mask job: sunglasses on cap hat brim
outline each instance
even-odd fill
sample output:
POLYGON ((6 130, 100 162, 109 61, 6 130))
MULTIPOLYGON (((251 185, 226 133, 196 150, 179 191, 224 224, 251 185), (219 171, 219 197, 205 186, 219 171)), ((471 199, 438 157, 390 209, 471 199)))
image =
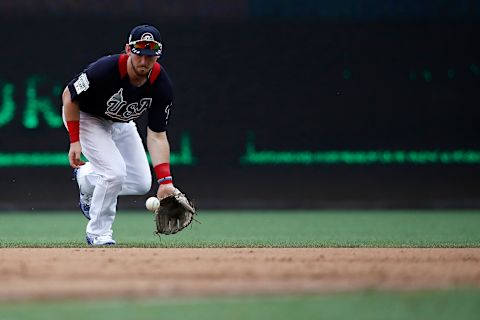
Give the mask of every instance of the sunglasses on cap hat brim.
POLYGON ((156 41, 150 40, 151 41, 141 40, 136 40, 138 41, 133 41, 128 43, 128 44, 132 50, 132 52, 136 54, 140 54, 149 53, 149 55, 161 55, 162 49, 162 44, 156 41))

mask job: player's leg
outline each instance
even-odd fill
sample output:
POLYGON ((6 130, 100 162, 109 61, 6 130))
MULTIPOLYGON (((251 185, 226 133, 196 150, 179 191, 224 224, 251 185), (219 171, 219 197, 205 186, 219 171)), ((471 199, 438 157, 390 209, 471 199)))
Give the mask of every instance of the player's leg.
MULTIPOLYGON (((97 176, 94 172, 90 162, 86 162, 85 164, 79 168, 74 169, 74 178, 78 184, 80 196, 79 201, 79 206, 86 218, 90 220, 89 212, 91 203, 91 199, 96 182, 97 176)), ((64 125, 68 132, 68 128, 65 117, 64 106, 62 106, 62 117, 64 125)))
POLYGON ((120 195, 144 195, 150 190, 152 181, 150 167, 146 155, 145 149, 134 122, 133 121, 128 123, 117 123, 113 124, 113 138, 116 145, 122 156, 126 166, 126 170, 127 174, 120 195))
POLYGON ((89 194, 87 195, 92 195, 97 181, 98 176, 95 172, 92 166, 91 162, 87 162, 85 164, 78 169, 75 175, 77 175, 75 177, 78 183, 82 193, 89 194))
POLYGON ((117 201, 118 196, 121 191, 126 175, 126 168, 121 154, 114 143, 112 136, 113 133, 112 122, 81 112, 80 117, 80 140, 82 147, 82 153, 86 156, 89 161, 90 165, 80 170, 79 175, 82 179, 82 190, 93 189, 90 210, 90 220, 87 226, 87 234, 93 237, 100 236, 111 237, 112 233, 112 225, 115 217, 117 201))

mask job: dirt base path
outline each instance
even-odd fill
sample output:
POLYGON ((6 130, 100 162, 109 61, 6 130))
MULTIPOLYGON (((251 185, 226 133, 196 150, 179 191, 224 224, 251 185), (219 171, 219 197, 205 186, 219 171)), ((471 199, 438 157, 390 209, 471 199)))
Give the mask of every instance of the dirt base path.
POLYGON ((480 249, 282 249, 135 249, 96 248, 92 249, 0 249, 0 301, 69 298, 179 296, 197 296, 214 295, 302 293, 346 291, 369 288, 402 290, 467 286, 480 287, 480 249))

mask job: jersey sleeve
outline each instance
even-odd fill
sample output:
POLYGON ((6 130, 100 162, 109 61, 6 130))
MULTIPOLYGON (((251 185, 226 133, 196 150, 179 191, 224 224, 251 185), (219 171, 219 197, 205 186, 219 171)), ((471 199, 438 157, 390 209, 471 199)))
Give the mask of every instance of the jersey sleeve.
POLYGON ((116 59, 111 56, 103 57, 87 66, 82 72, 77 75, 68 83, 68 87, 71 96, 71 100, 81 102, 87 99, 94 91, 98 89, 103 82, 107 81, 111 75, 114 68, 116 68, 116 59))
POLYGON ((161 75, 155 84, 152 105, 148 112, 148 126, 152 131, 157 132, 162 132, 166 131, 171 112, 174 102, 173 90, 171 81, 165 71, 162 69, 161 75))

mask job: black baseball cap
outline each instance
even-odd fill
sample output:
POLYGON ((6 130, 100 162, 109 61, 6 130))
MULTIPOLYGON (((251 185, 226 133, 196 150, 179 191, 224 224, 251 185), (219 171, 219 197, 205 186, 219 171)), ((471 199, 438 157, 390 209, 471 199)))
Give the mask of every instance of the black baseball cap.
POLYGON ((133 28, 129 36, 128 43, 133 53, 138 55, 155 56, 160 56, 162 52, 162 48, 161 37, 160 33, 156 27, 149 25, 140 25, 133 28))

